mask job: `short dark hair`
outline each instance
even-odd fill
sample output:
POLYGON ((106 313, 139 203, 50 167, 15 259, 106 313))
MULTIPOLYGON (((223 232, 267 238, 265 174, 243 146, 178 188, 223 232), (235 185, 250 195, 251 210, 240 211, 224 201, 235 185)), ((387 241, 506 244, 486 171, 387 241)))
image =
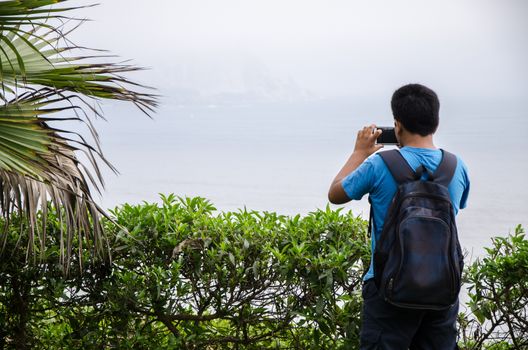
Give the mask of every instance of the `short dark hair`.
POLYGON ((394 118, 401 123, 406 130, 412 133, 426 136, 433 133, 437 130, 439 122, 439 111, 440 105, 438 97, 434 91, 420 84, 408 84, 397 89, 394 93, 391 100, 391 106, 394 118))

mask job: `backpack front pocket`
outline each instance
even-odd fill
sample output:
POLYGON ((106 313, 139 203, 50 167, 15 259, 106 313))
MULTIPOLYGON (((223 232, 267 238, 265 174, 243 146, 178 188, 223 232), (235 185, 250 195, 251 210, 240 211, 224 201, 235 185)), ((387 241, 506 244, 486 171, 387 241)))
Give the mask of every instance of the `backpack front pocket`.
POLYGON ((410 305, 418 301, 423 305, 436 305, 440 308, 453 298, 454 280, 450 250, 451 244, 451 230, 445 221, 431 216, 413 215, 403 220, 400 224, 398 232, 398 237, 400 252, 400 259, 397 271, 390 283, 391 298, 394 303, 410 305))

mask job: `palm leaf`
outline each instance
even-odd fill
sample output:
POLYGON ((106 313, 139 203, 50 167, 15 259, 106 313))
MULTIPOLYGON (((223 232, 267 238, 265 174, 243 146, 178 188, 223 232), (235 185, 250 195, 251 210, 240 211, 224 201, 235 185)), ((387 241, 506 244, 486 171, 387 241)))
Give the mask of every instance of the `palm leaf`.
MULTIPOLYGON (((29 242, 39 242, 41 246, 40 252, 43 254, 46 240, 45 219, 39 235, 36 236, 36 212, 39 207, 44 208, 49 200, 58 212, 64 213, 62 219, 66 230, 60 239, 62 248, 61 261, 67 270, 72 251, 72 241, 74 233, 80 235, 77 242, 92 242, 93 254, 106 259, 110 255, 105 246, 105 240, 99 221, 100 210, 92 199, 86 176, 91 176, 87 170, 81 167, 74 152, 81 150, 85 152, 93 159, 95 153, 102 157, 95 148, 84 142, 66 138, 60 131, 50 126, 47 121, 65 119, 81 119, 76 116, 51 119, 50 115, 71 110, 70 99, 67 95, 56 99, 56 92, 49 89, 43 89, 33 92, 24 94, 0 108, 0 210, 7 221, 10 214, 16 212, 24 214, 29 220, 29 242), (72 146, 72 141, 76 141, 77 147, 72 146)), ((28 248, 28 256, 32 255, 34 248, 31 244, 28 248)))
POLYGON ((56 37, 54 32, 48 32, 38 36, 32 34, 42 28, 37 28, 29 32, 11 34, 12 38, 0 35, 0 72, 2 79, 2 86, 4 91, 11 92, 18 88, 24 88, 30 85, 45 86, 80 93, 89 97, 119 100, 132 102, 148 115, 156 106, 156 95, 138 92, 125 86, 139 86, 121 75, 125 73, 140 70, 140 68, 130 65, 114 63, 83 63, 88 60, 101 57, 93 56, 79 56, 71 57, 65 55, 79 48, 75 46, 60 46, 60 37, 56 37))
MULTIPOLYGON (((44 220, 41 228, 37 227, 37 212, 42 209, 44 218, 49 205, 60 214, 63 230, 60 237, 60 261, 67 271, 70 266, 73 248, 79 249, 79 259, 84 248, 91 249, 91 256, 106 259, 110 257, 99 217, 106 214, 93 201, 90 189, 99 190, 104 183, 97 163, 101 160, 114 171, 113 167, 103 156, 99 145, 97 133, 93 127, 86 111, 101 116, 101 112, 93 107, 93 100, 108 99, 131 102, 148 115, 157 107, 157 96, 143 91, 145 87, 127 79, 124 75, 140 68, 128 64, 112 62, 104 63, 111 57, 101 55, 97 49, 93 55, 79 54, 81 48, 69 42, 64 23, 71 19, 63 13, 80 7, 52 7, 67 0, 20 0, 16 1, 0 1, 0 209, 7 222, 13 213, 22 214, 28 221, 28 258, 36 258, 35 252, 45 253, 46 241, 46 224, 44 220), (89 142, 79 133, 71 130, 60 130, 54 127, 58 122, 75 120, 86 124, 94 139, 89 142), (84 164, 76 158, 79 151, 85 154, 89 164, 84 164)), ((2 250, 7 236, 0 236, 0 254, 8 254, 2 250)))

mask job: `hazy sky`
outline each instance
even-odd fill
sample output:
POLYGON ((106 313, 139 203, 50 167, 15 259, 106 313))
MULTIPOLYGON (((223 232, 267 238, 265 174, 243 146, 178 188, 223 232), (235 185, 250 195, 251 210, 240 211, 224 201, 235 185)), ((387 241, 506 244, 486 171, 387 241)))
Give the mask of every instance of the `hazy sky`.
POLYGON ((398 86, 407 82, 423 82, 435 88, 441 95, 528 98, 528 2, 524 0, 352 1, 346 0, 208 0, 176 1, 102 0, 98 7, 78 11, 79 15, 94 20, 80 27, 74 37, 81 44, 108 49, 124 58, 131 58, 139 65, 153 68, 140 78, 166 91, 177 87, 209 92, 247 88, 247 75, 255 71, 273 81, 287 81, 303 90, 322 97, 387 95, 398 86))

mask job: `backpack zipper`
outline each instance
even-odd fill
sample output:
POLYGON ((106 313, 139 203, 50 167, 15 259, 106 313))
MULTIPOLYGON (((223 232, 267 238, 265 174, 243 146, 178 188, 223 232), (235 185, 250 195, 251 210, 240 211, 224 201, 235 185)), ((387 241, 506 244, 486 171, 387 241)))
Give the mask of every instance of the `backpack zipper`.
POLYGON ((394 277, 390 277, 392 278, 389 281, 388 288, 389 292, 389 296, 392 298, 393 291, 393 287, 394 277))
POLYGON ((451 203, 451 200, 443 196, 427 193, 427 194, 419 192, 410 192, 408 193, 400 199, 400 205, 405 199, 413 197, 434 198, 437 199, 451 203))

